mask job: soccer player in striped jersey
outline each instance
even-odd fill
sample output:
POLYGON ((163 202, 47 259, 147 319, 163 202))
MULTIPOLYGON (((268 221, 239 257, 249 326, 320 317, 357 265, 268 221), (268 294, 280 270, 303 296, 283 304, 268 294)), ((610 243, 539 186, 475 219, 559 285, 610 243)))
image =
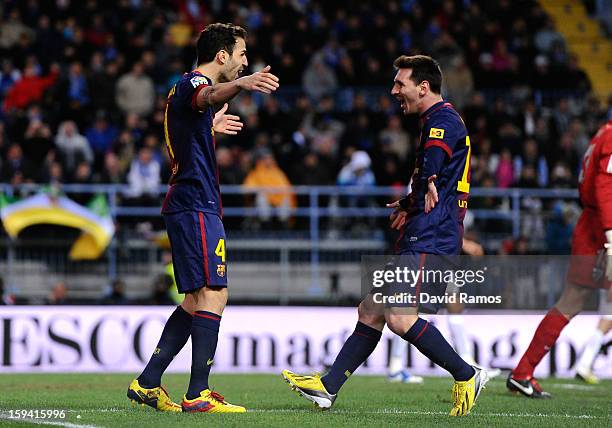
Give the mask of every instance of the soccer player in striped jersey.
MULTIPOLYGON (((462 248, 463 225, 470 184, 470 141, 463 121, 451 104, 444 101, 441 96, 442 75, 438 62, 427 55, 399 56, 393 64, 397 70, 391 93, 400 103, 404 114, 419 113, 421 120, 421 136, 417 152, 415 169, 412 175, 412 191, 407 197, 388 206, 395 209, 391 216, 391 227, 401 230, 397 244, 397 254, 418 261, 410 270, 432 269, 440 258, 435 256, 457 256, 462 248)), ((485 370, 470 365, 463 360, 435 327, 419 316, 420 312, 435 313, 440 306, 421 303, 419 295, 426 292, 430 295, 443 296, 447 285, 423 282, 406 290, 415 298, 409 307, 389 307, 375 301, 373 293, 368 294, 358 307, 358 322, 352 335, 348 338, 328 373, 323 376, 303 376, 285 370, 282 375, 295 391, 322 408, 331 408, 340 389, 347 379, 372 353, 380 339, 385 323, 392 332, 409 342, 432 361, 449 372, 455 379, 452 394, 453 405, 450 416, 463 416, 469 413, 488 379, 485 370)))
POLYGON ((197 67, 184 75, 170 90, 165 111, 164 132, 172 169, 170 184, 162 210, 171 246, 174 271, 179 292, 185 294, 184 299, 167 321, 158 344, 142 374, 129 385, 127 396, 132 400, 161 410, 190 412, 231 413, 246 412, 244 407, 230 404, 219 394, 209 388, 208 379, 216 348, 221 317, 228 298, 225 241, 217 164, 215 154, 215 130, 231 134, 239 131, 241 127, 237 117, 225 115, 226 104, 215 119, 214 105, 223 104, 235 97, 241 90, 256 91, 268 94, 279 88, 278 78, 271 73, 269 66, 260 71, 244 77, 238 77, 248 65, 246 53, 246 31, 239 26, 215 23, 208 26, 201 32, 197 42, 197 67), (190 336, 192 340, 192 362, 190 383, 181 405, 173 403, 161 385, 161 376, 177 353, 181 350, 190 336))

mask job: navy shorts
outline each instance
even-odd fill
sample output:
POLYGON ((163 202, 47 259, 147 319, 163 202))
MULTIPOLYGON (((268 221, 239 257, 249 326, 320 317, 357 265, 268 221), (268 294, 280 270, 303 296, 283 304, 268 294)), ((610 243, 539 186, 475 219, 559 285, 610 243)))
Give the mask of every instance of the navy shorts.
MULTIPOLYGON (((401 300, 384 303, 386 308, 405 308, 416 307, 419 313, 436 314, 440 308, 445 306, 440 300, 445 294, 447 285, 443 278, 442 272, 448 269, 452 269, 453 265, 447 257, 407 250, 393 257, 386 265, 384 269, 394 271, 398 268, 402 270, 407 269, 414 272, 420 271, 417 281, 403 282, 393 282, 386 284, 383 288, 372 289, 371 293, 382 293, 388 296, 400 296, 401 300)), ((408 279, 415 279, 409 275, 408 279)))
POLYGON ((179 293, 191 292, 206 286, 211 287, 227 287, 227 270, 225 244, 225 232, 221 218, 217 215, 212 213, 193 211, 183 211, 175 213, 164 214, 164 219, 171 247, 175 278, 179 293))

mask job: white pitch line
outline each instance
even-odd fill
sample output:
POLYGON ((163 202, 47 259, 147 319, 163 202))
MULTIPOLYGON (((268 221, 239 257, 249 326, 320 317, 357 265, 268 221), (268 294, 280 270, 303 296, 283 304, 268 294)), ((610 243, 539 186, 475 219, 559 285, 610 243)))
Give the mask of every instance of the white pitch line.
MULTIPOLYGON (((484 413, 474 412, 470 416, 485 416, 521 418, 531 418, 535 417, 544 418, 582 419, 607 419, 612 417, 610 414, 606 417, 602 416, 584 415, 556 414, 534 413, 484 413)), ((327 414, 401 414, 427 416, 438 415, 448 415, 448 412, 438 411, 415 411, 395 409, 385 409, 377 411, 362 411, 356 412, 344 410, 332 410, 327 414)), ((254 413, 310 413, 314 411, 305 409, 255 409, 251 410, 247 409, 247 412, 254 413)))
MULTIPOLYGON (((496 412, 482 413, 477 411, 471 414, 472 417, 496 417, 519 418, 549 418, 572 419, 585 420, 612 419, 612 415, 601 416, 587 415, 558 414, 542 413, 494 413, 496 412)), ((449 413, 442 411, 416 411, 397 409, 383 409, 375 411, 355 411, 336 409, 325 413, 328 414, 343 414, 348 415, 371 414, 377 415, 392 414, 426 416, 445 416, 449 413)), ((280 408, 276 409, 247 409, 247 413, 317 413, 317 411, 305 408, 303 409, 295 409, 280 408)), ((125 411, 130 411, 130 409, 122 409, 114 407, 112 408, 73 410, 69 410, 69 412, 81 413, 119 413, 125 411)), ((100 428, 86 425, 64 425, 68 428, 100 428)))
POLYGON ((601 389, 596 386, 586 385, 581 385, 565 383, 551 383, 553 384, 548 384, 545 386, 550 386, 551 388, 562 389, 574 390, 583 391, 596 391, 601 389))
POLYGON ((11 418, 9 414, 0 413, 0 419, 2 419, 14 422, 26 422, 34 424, 42 425, 46 425, 59 426, 67 428, 103 428, 95 425, 76 424, 68 422, 56 421, 48 421, 40 419, 22 418, 11 418))

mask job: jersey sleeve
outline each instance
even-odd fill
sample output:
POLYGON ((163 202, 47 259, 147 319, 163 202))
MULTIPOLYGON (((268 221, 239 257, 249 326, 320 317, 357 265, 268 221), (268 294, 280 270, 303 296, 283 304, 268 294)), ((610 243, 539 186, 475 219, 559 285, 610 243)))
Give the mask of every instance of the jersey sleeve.
POLYGON ((198 93, 207 86, 210 86, 210 81, 205 76, 195 75, 189 78, 182 78, 177 84, 175 96, 178 102, 183 106, 194 110, 198 110, 197 104, 196 102, 198 93))
POLYGON ((461 129, 455 118, 447 115, 442 115, 439 117, 432 118, 423 131, 427 136, 424 147, 423 178, 427 178, 439 174, 446 160, 451 158, 457 142, 462 136, 461 129))
POLYGON ((597 161, 598 162, 595 180, 595 195, 602 225, 605 230, 612 230, 612 191, 609 189, 612 189, 612 127, 610 127, 598 138, 602 138, 601 147, 597 161))

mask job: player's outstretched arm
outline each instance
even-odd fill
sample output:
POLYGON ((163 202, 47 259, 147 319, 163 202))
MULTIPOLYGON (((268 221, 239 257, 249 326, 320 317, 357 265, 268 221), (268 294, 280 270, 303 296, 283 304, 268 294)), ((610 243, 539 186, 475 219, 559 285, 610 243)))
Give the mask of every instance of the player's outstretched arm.
POLYGON ((221 133, 229 135, 235 135, 242 130, 243 124, 240 120, 239 116, 229 114, 225 114, 228 108, 228 104, 226 102, 221 109, 216 113, 213 119, 213 128, 216 133, 221 133))
POLYGON ((236 80, 242 89, 250 91, 256 91, 269 94, 275 91, 279 86, 279 78, 270 72, 271 67, 269 65, 260 71, 247 76, 244 76, 236 80))
POLYGON ((241 77, 231 82, 218 83, 211 86, 207 86, 198 93, 196 101, 198 107, 201 111, 210 105, 224 103, 230 100, 238 94, 242 89, 250 91, 256 91, 268 94, 276 90, 279 86, 279 78, 270 72, 270 66, 266 66, 263 70, 250 75, 241 77))

